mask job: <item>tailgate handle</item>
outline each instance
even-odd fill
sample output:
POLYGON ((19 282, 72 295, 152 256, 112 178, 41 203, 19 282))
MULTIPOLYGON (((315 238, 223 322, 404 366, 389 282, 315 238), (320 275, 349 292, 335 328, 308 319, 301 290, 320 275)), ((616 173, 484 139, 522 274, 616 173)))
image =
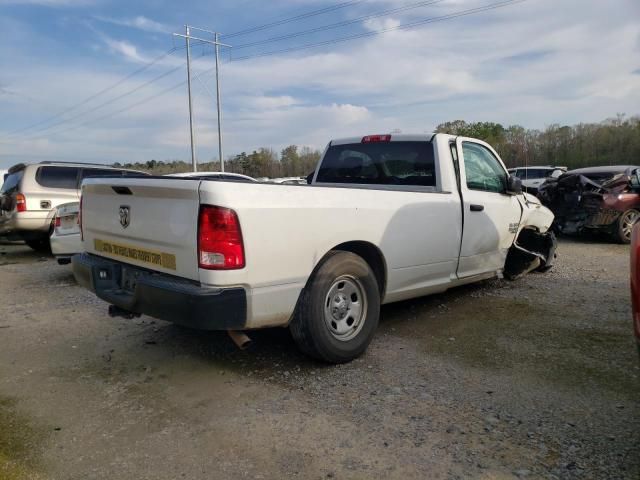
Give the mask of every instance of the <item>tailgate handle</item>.
POLYGON ((475 212, 480 212, 484 210, 484 205, 476 204, 470 204, 470 211, 475 212))
POLYGON ((127 187, 123 186, 112 186, 112 188, 114 191, 116 193, 120 195, 132 195, 132 191, 127 187))

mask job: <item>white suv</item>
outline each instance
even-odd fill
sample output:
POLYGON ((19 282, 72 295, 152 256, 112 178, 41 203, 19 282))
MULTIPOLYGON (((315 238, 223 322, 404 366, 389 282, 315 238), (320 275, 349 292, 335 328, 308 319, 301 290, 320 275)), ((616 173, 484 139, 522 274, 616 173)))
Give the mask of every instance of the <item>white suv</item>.
POLYGON ((23 240, 32 248, 38 250, 47 250, 49 246, 49 235, 51 231, 56 207, 65 203, 79 201, 81 183, 84 178, 100 176, 139 176, 147 174, 131 170, 124 170, 103 165, 56 162, 43 162, 38 164, 18 164, 10 168, 0 189, 0 235, 15 239, 23 240))

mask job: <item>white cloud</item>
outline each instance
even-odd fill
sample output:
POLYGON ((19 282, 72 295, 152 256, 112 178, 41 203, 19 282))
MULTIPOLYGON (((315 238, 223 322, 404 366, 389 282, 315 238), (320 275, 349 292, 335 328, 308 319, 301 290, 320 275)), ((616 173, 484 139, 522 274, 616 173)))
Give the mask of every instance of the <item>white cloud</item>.
POLYGON ((115 25, 133 28, 144 31, 156 33, 172 33, 172 28, 167 25, 158 22, 150 19, 144 16, 138 16, 130 18, 117 18, 101 16, 94 16, 93 18, 102 22, 113 24, 115 25))
MULTIPOLYGON (((616 10, 606 3, 565 0, 561 9, 554 0, 540 0, 411 30, 402 30, 320 49, 221 64, 225 151, 230 154, 266 146, 278 149, 293 142, 322 148, 331 137, 387 132, 397 128, 405 132, 425 132, 443 121, 461 118, 542 128, 547 124, 598 121, 617 113, 640 114, 640 77, 632 72, 640 67, 640 5, 634 0, 619 0, 616 10)), ((111 119, 41 140, 13 141, 0 145, 1 156, 22 152, 99 160, 127 161, 189 157, 186 86, 111 119)), ((84 69, 61 62, 39 61, 0 46, 0 64, 15 66, 0 73, 0 83, 13 91, 38 92, 38 98, 49 98, 62 105, 70 105, 120 78, 107 73, 109 63, 84 69)), ((216 156, 215 99, 201 91, 199 81, 194 81, 197 154, 202 161, 216 156)), ((37 121, 39 109, 16 96, 0 96, 0 109, 7 113, 0 120, 0 132, 37 121)), ((104 43, 124 60, 141 62, 153 56, 132 42, 103 37, 104 43)), ((182 71, 127 98, 125 106, 185 78, 182 71)), ((134 88, 166 66, 158 66, 154 71, 128 81, 119 92, 134 88)), ((362 26, 374 30, 406 22, 407 18, 393 18, 362 26)), ((472 7, 482 2, 458 4, 448 1, 438 5, 439 10, 455 11, 472 7)), ((193 64, 198 73, 211 67, 210 56, 193 64)), ((214 93, 214 76, 210 72, 200 79, 214 93)))
POLYGON ((130 43, 126 41, 120 40, 116 40, 106 37, 105 36, 104 40, 112 52, 117 53, 123 55, 127 59, 133 61, 140 62, 144 62, 147 60, 139 54, 137 47, 130 43))
POLYGON ((0 0, 0 5, 37 5, 51 7, 76 7, 92 5, 98 2, 95 0, 0 0))

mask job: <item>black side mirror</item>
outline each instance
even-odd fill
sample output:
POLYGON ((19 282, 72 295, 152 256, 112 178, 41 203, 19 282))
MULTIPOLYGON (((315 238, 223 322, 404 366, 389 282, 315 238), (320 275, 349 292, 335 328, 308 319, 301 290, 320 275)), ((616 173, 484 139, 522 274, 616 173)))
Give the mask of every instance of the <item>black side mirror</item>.
POLYGON ((509 175, 507 178, 506 193, 510 195, 517 195, 522 194, 522 183, 521 179, 513 175, 509 175))

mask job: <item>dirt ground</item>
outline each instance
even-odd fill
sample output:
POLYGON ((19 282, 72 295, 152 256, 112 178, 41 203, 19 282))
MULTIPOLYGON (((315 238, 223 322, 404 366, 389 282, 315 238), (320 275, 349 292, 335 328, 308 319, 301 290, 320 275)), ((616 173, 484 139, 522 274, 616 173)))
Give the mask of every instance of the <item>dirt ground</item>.
POLYGON ((254 347, 249 353, 237 350, 224 333, 191 331, 145 317, 136 320, 110 319, 105 304, 74 284, 70 270, 19 245, 0 245, 0 479, 9 479, 375 479, 508 479, 512 478, 607 479, 640 479, 640 362, 632 334, 628 287, 628 247, 595 241, 562 239, 557 266, 550 274, 533 274, 514 282, 495 281, 454 289, 448 293, 383 307, 380 329, 366 355, 348 365, 329 366, 313 362, 298 353, 286 329, 253 333, 254 347))

